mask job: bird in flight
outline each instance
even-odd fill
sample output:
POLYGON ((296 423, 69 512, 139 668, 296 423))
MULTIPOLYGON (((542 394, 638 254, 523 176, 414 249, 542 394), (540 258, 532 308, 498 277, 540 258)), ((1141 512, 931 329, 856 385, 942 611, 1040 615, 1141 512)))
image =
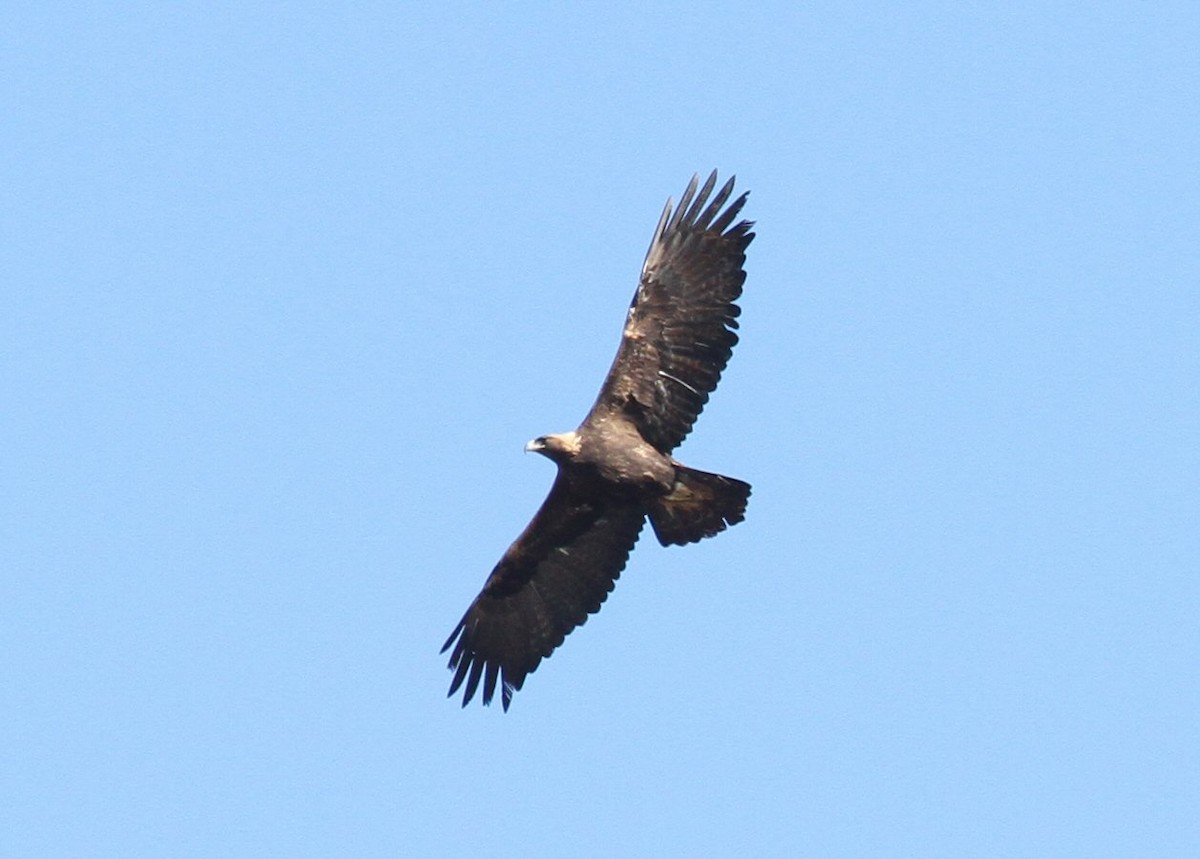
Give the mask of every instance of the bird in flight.
POLYGON ((751 221, 734 222, 748 199, 745 192, 726 207, 735 183, 731 177, 709 202, 718 177, 715 170, 697 192, 698 176, 693 176, 677 207, 668 200, 653 235, 614 362, 589 413, 575 431, 538 437, 525 446, 555 461, 558 471, 550 492, 531 522, 503 555, 441 650, 452 650, 448 666, 454 672, 449 696, 462 687, 464 708, 482 684, 482 702, 489 705, 499 685, 504 711, 529 674, 603 603, 623 569, 647 517, 662 546, 688 544, 716 534, 743 520, 751 486, 743 481, 686 467, 670 455, 688 434, 716 386, 735 346, 746 249, 754 237, 751 221))

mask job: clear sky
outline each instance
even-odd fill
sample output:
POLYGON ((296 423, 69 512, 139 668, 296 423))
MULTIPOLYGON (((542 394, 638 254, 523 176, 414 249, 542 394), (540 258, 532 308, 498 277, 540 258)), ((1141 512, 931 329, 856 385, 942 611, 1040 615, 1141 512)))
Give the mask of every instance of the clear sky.
POLYGON ((1193 3, 858 3, 794 4, 474 4, 10 4, 0 37, 0 856, 1200 856, 1200 7, 1193 3), (607 605, 531 676, 509 712, 448 700, 443 640, 550 486, 553 464, 521 452, 529 437, 575 427, 607 371, 646 246, 664 200, 713 167, 737 175, 759 234, 750 251, 739 348, 680 459, 754 483, 747 521, 702 545, 662 550, 647 531, 607 605))

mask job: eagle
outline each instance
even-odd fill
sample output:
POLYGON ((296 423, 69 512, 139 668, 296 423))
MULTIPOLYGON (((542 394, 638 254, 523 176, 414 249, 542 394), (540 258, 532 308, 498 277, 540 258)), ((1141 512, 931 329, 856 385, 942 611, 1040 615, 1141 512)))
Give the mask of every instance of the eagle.
POLYGON ((499 685, 504 711, 529 674, 604 602, 626 564, 647 518, 662 546, 689 544, 714 535, 743 520, 751 488, 747 482, 687 467, 670 455, 691 430, 725 368, 736 342, 747 247, 754 237, 752 221, 734 222, 749 197, 745 192, 726 207, 735 185, 732 177, 712 196, 718 174, 714 170, 700 189, 694 175, 676 207, 668 199, 655 230, 626 319, 618 351, 593 407, 575 431, 537 437, 524 447, 554 461, 558 472, 548 495, 528 526, 506 551, 442 648, 454 673, 448 697, 464 687, 462 706, 466 707, 482 684, 482 704, 490 704, 499 685))

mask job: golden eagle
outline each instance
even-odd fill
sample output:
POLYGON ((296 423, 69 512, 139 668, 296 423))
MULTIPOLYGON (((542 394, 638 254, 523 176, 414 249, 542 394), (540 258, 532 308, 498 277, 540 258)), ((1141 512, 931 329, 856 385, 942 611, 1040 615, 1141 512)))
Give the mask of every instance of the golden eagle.
POLYGON ((734 188, 732 177, 708 203, 717 179, 715 170, 697 194, 698 177, 693 176, 677 208, 668 200, 651 241, 613 365, 590 412, 576 431, 539 437, 525 447, 555 461, 559 471, 547 498, 528 526, 505 553, 441 650, 453 649, 448 666, 455 671, 449 696, 465 684, 463 707, 471 700, 483 680, 483 704, 490 704, 499 680, 504 710, 526 678, 589 614, 597 612, 623 569, 648 515, 658 541, 665 546, 697 542, 743 520, 751 487, 746 482, 685 467, 669 455, 686 437, 715 387, 735 345, 746 249, 754 237, 751 221, 731 225, 747 201, 745 192, 722 211, 734 188))

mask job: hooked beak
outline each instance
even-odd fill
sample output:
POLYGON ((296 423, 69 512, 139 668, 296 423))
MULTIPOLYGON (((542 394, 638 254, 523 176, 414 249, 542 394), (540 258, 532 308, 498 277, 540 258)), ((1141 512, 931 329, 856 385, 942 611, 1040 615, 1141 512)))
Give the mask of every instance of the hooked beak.
POLYGON ((539 452, 545 449, 545 444, 543 440, 539 438, 540 439, 534 439, 530 441, 524 446, 524 450, 526 453, 531 452, 539 452))

